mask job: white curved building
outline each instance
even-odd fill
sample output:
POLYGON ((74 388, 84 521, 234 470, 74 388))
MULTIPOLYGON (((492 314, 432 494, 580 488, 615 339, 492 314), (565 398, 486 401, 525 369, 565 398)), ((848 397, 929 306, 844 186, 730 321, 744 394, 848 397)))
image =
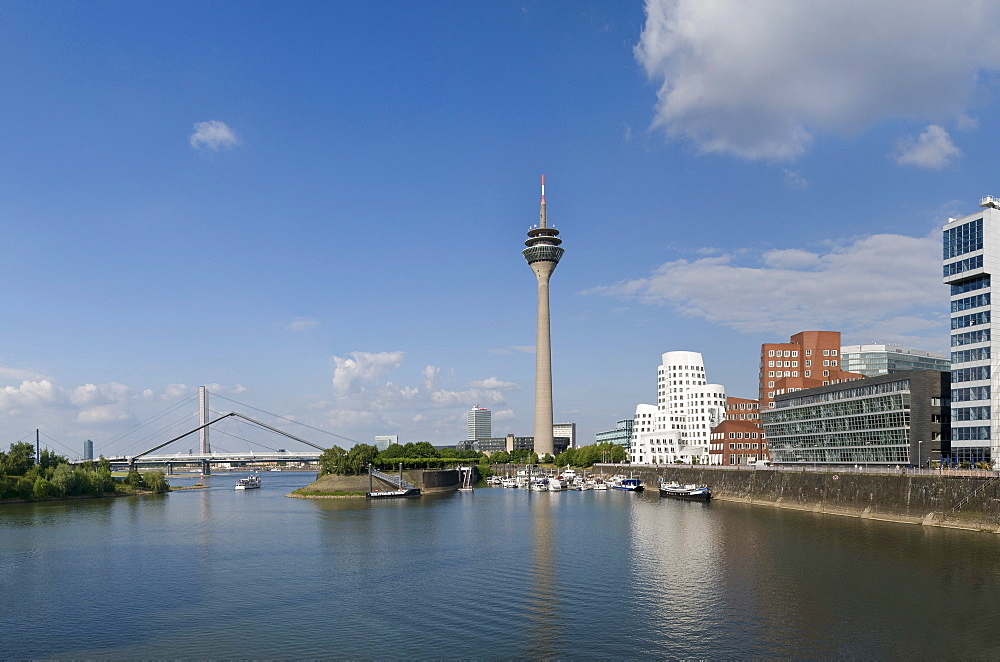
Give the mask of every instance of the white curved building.
POLYGON ((723 385, 707 383, 702 355, 698 352, 672 351, 663 354, 658 371, 657 405, 641 404, 637 406, 632 439, 631 460, 638 463, 651 464, 673 463, 677 461, 702 463, 721 462, 721 456, 710 456, 711 430, 725 418, 726 395, 723 385))

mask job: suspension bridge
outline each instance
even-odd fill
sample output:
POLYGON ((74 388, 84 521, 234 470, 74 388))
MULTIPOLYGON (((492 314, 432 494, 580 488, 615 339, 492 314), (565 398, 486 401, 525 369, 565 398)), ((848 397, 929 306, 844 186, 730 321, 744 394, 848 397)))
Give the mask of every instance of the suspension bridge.
MULTIPOLYGON (((238 411, 219 413, 209 409, 207 388, 199 387, 198 426, 184 430, 192 424, 188 414, 127 445, 124 452, 106 456, 114 469, 164 468, 169 475, 180 469, 210 474, 212 469, 272 466, 305 466, 318 463, 321 453, 333 444, 328 442, 326 447, 276 427, 278 421, 299 426, 352 444, 359 443, 354 440, 244 404, 218 394, 212 396, 267 415, 274 424, 265 423, 238 411), (257 449, 237 450, 213 449, 209 433, 210 429, 213 436, 224 436, 241 440, 248 446, 257 446, 257 449), (282 439, 279 445, 292 447, 302 445, 309 448, 291 450, 250 440, 243 429, 247 426, 272 438, 276 435, 282 439), (163 450, 182 440, 192 438, 197 433, 199 440, 199 448, 168 453, 163 450), (237 435, 227 429, 232 422, 237 423, 237 435), (128 453, 129 449, 147 446, 143 451, 128 453), (174 435, 178 428, 184 431, 174 435), (172 433, 169 439, 161 440, 172 433)), ((128 437, 178 411, 197 396, 191 395, 161 412, 113 437, 102 445, 121 445, 128 437)))

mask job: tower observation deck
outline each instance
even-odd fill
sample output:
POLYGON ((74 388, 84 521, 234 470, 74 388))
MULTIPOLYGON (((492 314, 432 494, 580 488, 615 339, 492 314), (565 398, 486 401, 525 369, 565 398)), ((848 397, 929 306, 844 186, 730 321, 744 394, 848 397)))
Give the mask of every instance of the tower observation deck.
POLYGON ((553 421, 549 295, 549 279, 564 252, 558 230, 548 226, 543 175, 542 180, 539 225, 529 229, 525 248, 522 253, 536 277, 538 284, 536 342, 536 371, 534 437, 534 450, 540 457, 546 454, 554 454, 553 421))

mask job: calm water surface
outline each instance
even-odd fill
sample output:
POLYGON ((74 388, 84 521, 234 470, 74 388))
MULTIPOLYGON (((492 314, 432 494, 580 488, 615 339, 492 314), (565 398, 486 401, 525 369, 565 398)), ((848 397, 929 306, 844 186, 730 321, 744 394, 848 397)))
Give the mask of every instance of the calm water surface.
POLYGON ((269 472, 260 491, 236 492, 236 474, 212 476, 209 489, 158 496, 0 506, 0 658, 378 658, 559 657, 722 658, 775 657, 983 658, 1000 656, 995 629, 1000 592, 1000 538, 992 535, 877 522, 719 502, 707 505, 659 499, 655 491, 640 495, 615 492, 533 493, 492 488, 437 497, 374 503, 358 500, 298 500, 282 496, 312 481, 314 474, 269 472))

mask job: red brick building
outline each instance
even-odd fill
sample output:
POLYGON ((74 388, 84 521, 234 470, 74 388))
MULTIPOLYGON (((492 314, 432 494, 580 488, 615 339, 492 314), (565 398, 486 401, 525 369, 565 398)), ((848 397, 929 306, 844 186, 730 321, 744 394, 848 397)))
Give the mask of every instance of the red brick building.
POLYGON ((826 331, 804 331, 792 336, 787 343, 762 343, 759 371, 759 400, 761 409, 772 409, 774 397, 784 393, 865 378, 862 374, 843 371, 840 367, 840 351, 841 343, 840 332, 826 331))
POLYGON ((726 419, 712 430, 711 436, 710 455, 721 455, 721 461, 715 463, 726 465, 747 464, 749 460, 770 459, 765 435, 760 425, 760 403, 756 400, 731 397, 726 398, 726 419))

